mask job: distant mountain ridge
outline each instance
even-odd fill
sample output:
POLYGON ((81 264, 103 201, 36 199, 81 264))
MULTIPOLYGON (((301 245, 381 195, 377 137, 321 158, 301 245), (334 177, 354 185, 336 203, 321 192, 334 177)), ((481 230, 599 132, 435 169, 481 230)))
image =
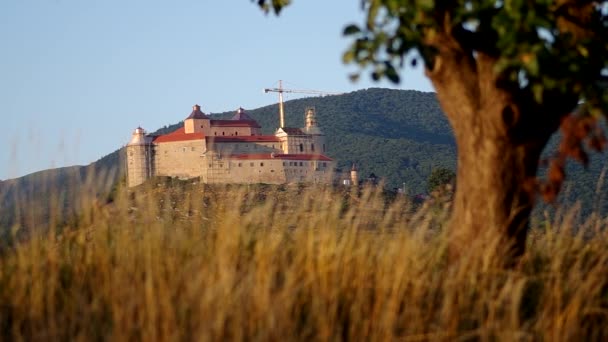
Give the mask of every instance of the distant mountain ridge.
MULTIPOLYGON (((406 90, 372 88, 339 95, 296 99, 285 102, 286 122, 287 127, 303 127, 306 107, 315 107, 319 126, 327 136, 328 155, 336 159, 340 169, 347 170, 354 163, 358 165, 362 179, 373 173, 383 179, 387 188, 405 187, 411 195, 426 192, 426 181, 432 169, 440 167, 454 169, 456 165, 456 147, 450 125, 443 114, 434 93, 406 90)), ((92 173, 108 175, 106 180, 94 189, 100 195, 106 194, 118 181, 125 170, 122 150, 118 150, 87 166, 80 166, 47 170, 12 180, 0 182, 0 228, 23 222, 15 212, 18 206, 42 201, 51 196, 49 191, 40 191, 40 189, 60 189, 58 201, 66 214, 77 212, 75 204, 79 197, 77 189, 87 181, 87 175, 92 173), (66 185, 71 176, 73 186, 66 185)), ((587 173, 579 166, 570 166, 570 177, 577 183, 562 197, 569 200, 584 198, 590 203, 590 198, 596 198, 597 179, 604 166, 605 155, 594 155, 587 173)), ((278 104, 247 110, 247 113, 261 125, 264 134, 272 134, 278 126, 278 104)), ((161 134, 170 132, 180 127, 182 121, 159 129, 153 133, 161 134)), ((227 118, 235 113, 231 111, 212 115, 218 118, 227 118)), ((189 104, 182 109, 184 119, 188 113, 189 104)), ((130 133, 131 127, 125 127, 125 141, 130 133)), ((554 150, 556 144, 554 140, 546 151, 554 150)), ((604 187, 600 187, 600 194, 604 192, 604 187)))

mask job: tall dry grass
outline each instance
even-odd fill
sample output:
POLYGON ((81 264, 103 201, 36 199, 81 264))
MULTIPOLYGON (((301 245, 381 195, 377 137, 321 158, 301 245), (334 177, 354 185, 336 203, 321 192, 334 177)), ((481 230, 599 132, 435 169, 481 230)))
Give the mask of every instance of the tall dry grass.
POLYGON ((415 212, 402 200, 388 201, 380 191, 368 189, 359 194, 323 188, 301 189, 190 186, 186 189, 151 186, 134 194, 120 189, 111 205, 94 204, 77 219, 15 244, 0 257, 0 339, 5 340, 110 340, 114 341, 215 340, 385 340, 425 341, 433 340, 550 341, 606 340, 608 336, 608 236, 602 224, 582 228, 575 235, 568 220, 537 227, 531 237, 528 251, 517 269, 503 270, 496 238, 481 233, 457 263, 447 259, 447 234, 442 227, 445 211, 435 206, 415 212))

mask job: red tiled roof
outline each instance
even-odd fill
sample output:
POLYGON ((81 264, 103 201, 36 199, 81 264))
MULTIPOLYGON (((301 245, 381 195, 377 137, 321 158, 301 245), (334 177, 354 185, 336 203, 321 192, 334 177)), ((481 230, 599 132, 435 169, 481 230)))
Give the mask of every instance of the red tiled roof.
POLYGON ((206 138, 211 141, 219 143, 226 142, 280 142, 279 138, 273 135, 254 135, 252 136, 207 136, 206 138))
POLYGON ((249 154, 231 155, 227 156, 232 159, 245 160, 265 160, 269 159, 292 160, 304 160, 309 161, 313 160, 324 161, 331 161, 334 160, 324 155, 302 154, 274 154, 274 158, 272 154, 267 153, 265 154, 249 154))
POLYGON ((154 137, 153 142, 155 143, 174 142, 178 141, 201 140, 205 138, 204 133, 194 133, 186 134, 184 127, 182 127, 172 132, 167 134, 154 137))
POLYGON ((259 124, 257 122, 250 120, 211 120, 211 126, 222 127, 249 127, 260 128, 259 124))

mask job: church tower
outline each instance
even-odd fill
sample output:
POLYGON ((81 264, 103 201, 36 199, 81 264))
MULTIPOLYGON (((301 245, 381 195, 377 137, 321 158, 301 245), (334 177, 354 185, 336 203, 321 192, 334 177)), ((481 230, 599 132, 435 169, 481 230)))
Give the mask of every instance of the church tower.
POLYGON ((308 107, 305 111, 305 124, 304 133, 312 135, 313 139, 311 150, 313 154, 326 154, 326 141, 325 136, 322 132, 317 123, 315 107, 308 107))
POLYGON ((127 145, 127 182, 129 187, 140 185, 153 176, 153 147, 150 138, 146 137, 145 129, 139 127, 134 130, 131 140, 127 145))

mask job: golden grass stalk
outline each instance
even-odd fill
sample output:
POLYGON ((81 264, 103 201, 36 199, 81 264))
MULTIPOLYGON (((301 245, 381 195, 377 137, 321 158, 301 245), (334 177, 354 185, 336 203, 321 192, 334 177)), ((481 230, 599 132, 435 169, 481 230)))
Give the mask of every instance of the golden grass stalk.
POLYGON ((595 229, 592 237, 554 225, 534 230, 527 253, 516 270, 503 270, 495 240, 490 236, 475 240, 458 263, 449 261, 442 209, 424 208, 417 212, 402 198, 389 202, 378 189, 366 189, 361 193, 322 188, 288 189, 274 187, 246 186, 209 187, 205 186, 167 187, 151 185, 134 193, 119 189, 111 205, 92 205, 78 219, 14 245, 0 257, 0 340, 121 340, 161 341, 184 340, 402 340, 406 341, 453 340, 542 340, 546 341, 605 340, 608 336, 608 239, 605 229, 595 229))

